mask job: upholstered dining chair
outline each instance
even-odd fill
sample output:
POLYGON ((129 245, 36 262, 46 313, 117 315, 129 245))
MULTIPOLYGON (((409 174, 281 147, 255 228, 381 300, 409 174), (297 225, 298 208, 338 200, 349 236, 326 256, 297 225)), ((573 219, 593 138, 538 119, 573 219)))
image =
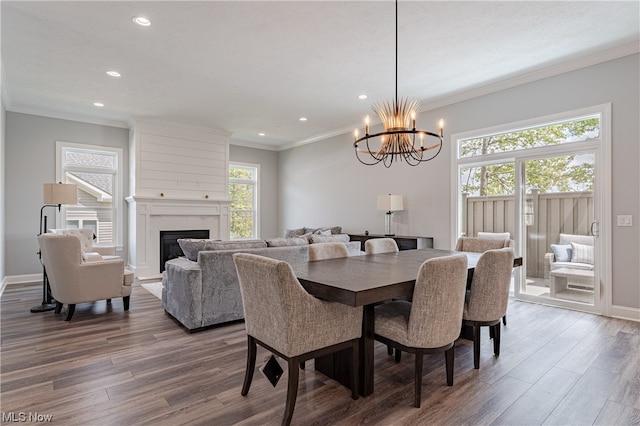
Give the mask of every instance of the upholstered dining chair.
POLYGON ((45 269, 51 288, 52 295, 56 303, 55 313, 60 313, 64 304, 69 305, 65 321, 70 321, 75 311, 76 304, 106 299, 109 304, 112 298, 123 298, 124 311, 128 310, 129 306, 133 276, 128 270, 125 274, 124 261, 120 258, 114 258, 93 260, 84 260, 80 237, 70 234, 62 234, 46 233, 38 236, 38 241, 45 269))
MULTIPOLYGON (((510 239, 510 235, 508 232, 504 233, 498 233, 478 232, 478 238, 468 237, 460 237, 457 242, 455 250, 458 251, 462 251, 482 253, 488 250, 498 249, 513 246, 513 240, 510 239)), ((506 312, 502 319, 503 324, 507 326, 507 318, 506 312)))
POLYGON ((351 381, 352 399, 358 399, 359 374, 358 370, 359 342, 362 332, 362 307, 355 307, 320 300, 307 293, 297 279, 290 265, 286 262, 247 253, 237 253, 232 256, 236 267, 242 296, 248 347, 246 371, 241 394, 245 397, 249 391, 255 367, 256 357, 256 345, 258 344, 287 361, 288 365, 288 384, 285 408, 282 424, 289 425, 293 415, 297 394, 299 374, 298 364, 301 362, 341 350, 350 348, 352 352, 351 365, 351 381))
POLYGON ((317 243, 309 245, 309 261, 315 261, 329 259, 333 258, 348 257, 349 255, 348 249, 344 243, 336 242, 334 243, 317 243))
POLYGON ((383 343, 396 348, 396 362, 400 360, 398 354, 404 351, 415 354, 414 407, 420 407, 422 383, 423 357, 424 353, 445 352, 445 357, 447 384, 453 386, 454 356, 454 343, 460 334, 467 279, 467 257, 463 254, 436 258, 425 261, 419 269, 411 302, 397 300, 379 305, 375 307, 375 339, 383 343))
POLYGON ((479 369, 480 341, 480 326, 490 326, 492 330, 494 352, 495 356, 499 356, 500 348, 500 321, 506 314, 514 255, 513 250, 508 247, 500 249, 488 250, 481 255, 475 268, 468 297, 464 307, 463 318, 463 325, 473 327, 474 369, 479 369))
POLYGON ((365 241, 365 254, 374 254, 383 253, 398 252, 399 250, 397 244, 395 240, 391 238, 373 238, 365 241))

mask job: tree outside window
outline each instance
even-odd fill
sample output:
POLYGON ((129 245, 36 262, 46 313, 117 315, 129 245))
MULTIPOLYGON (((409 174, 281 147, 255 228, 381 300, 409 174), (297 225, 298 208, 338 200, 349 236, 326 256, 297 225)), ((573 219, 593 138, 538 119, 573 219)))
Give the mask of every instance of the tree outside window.
POLYGON ((229 197, 231 202, 230 239, 248 239, 257 238, 258 206, 258 166, 254 165, 240 164, 230 164, 229 171, 229 197))

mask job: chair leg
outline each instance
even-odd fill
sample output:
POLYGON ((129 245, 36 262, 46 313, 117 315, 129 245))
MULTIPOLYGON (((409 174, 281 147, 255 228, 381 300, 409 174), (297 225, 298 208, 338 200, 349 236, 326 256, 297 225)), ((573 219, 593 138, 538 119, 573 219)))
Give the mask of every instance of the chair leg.
POLYGON ((502 319, 503 325, 506 326, 507 324, 507 315, 505 314, 502 319))
POLYGON ((299 362, 297 357, 294 357, 288 360, 288 376, 289 374, 286 402, 284 415, 282 421, 282 425, 286 426, 290 425, 292 418, 295 406, 297 396, 299 376, 299 362))
POLYGON ((106 301, 107 305, 111 305, 111 299, 106 299, 106 301))
POLYGON ((54 311, 56 314, 60 314, 62 310, 63 306, 63 304, 59 302, 56 302, 56 306, 54 311))
POLYGON ((247 338, 247 359, 245 375, 243 386, 241 393, 242 396, 246 396, 248 394, 251 384, 255 367, 257 351, 256 343, 253 337, 248 335, 247 338))
POLYGON ((68 304, 68 310, 67 315, 65 319, 65 321, 70 321, 75 311, 75 304, 68 304))
POLYGON ((124 310, 127 311, 129 310, 130 300, 130 296, 124 296, 123 298, 124 310))
POLYGON ((351 379, 352 399, 357 400, 359 396, 359 340, 355 340, 352 345, 351 352, 352 350, 351 369, 351 379))
POLYGON ((299 364, 299 368, 302 370, 306 369, 305 368, 305 361, 301 361, 299 364))
POLYGON ((446 370, 447 386, 453 386, 454 364, 454 351, 455 345, 449 349, 445 351, 445 360, 446 370))
POLYGON ((395 362, 397 363, 401 362, 401 357, 402 351, 398 348, 396 348, 395 351, 395 362))
POLYGON ((387 351, 388 355, 392 356, 394 352, 392 351, 394 350, 392 346, 391 345, 387 345, 387 351))
POLYGON ((420 408, 421 402, 422 378, 423 362, 424 353, 420 350, 417 350, 415 354, 415 364, 414 371, 415 369, 414 390, 414 405, 416 408, 420 408))
POLYGON ((496 357, 499 356, 500 352, 500 345, 501 325, 499 321, 494 327, 493 325, 494 331, 494 337, 493 342, 494 350, 494 354, 496 357))
POLYGON ((476 325, 473 325, 473 339, 474 361, 474 367, 475 369, 479 369, 480 346, 480 326, 476 325))

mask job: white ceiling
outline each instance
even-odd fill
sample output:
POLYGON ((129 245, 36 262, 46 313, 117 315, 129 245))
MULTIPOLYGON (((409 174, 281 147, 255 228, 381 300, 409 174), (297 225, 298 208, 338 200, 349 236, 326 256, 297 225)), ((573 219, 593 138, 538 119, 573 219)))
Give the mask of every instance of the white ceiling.
MULTIPOLYGON (((164 120, 229 131, 232 142, 278 149, 353 130, 371 110, 371 103, 394 97, 394 3, 390 1, 82 1, 1 1, 1 36, 4 100, 8 110, 123 125, 138 119, 164 120), (132 24, 133 15, 144 15, 153 22, 149 28, 132 24), (105 75, 112 68, 123 75, 117 79, 105 75), (361 92, 370 96, 366 101, 356 98, 361 92), (101 109, 92 105, 96 100, 106 104, 101 109)), ((523 1, 399 1, 399 95, 420 99, 425 109, 490 86, 537 75, 572 64, 577 66, 639 51, 639 2, 523 1)))

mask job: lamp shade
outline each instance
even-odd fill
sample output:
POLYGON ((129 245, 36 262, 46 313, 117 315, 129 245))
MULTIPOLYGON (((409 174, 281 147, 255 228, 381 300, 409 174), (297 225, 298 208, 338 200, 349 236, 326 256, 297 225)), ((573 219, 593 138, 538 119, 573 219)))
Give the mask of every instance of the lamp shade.
POLYGON ((48 205, 71 204, 77 204, 77 184, 48 183, 43 185, 43 204, 48 205))
POLYGON ((392 211, 403 211, 403 196, 395 194, 387 194, 385 195, 379 195, 377 198, 377 210, 392 211))

